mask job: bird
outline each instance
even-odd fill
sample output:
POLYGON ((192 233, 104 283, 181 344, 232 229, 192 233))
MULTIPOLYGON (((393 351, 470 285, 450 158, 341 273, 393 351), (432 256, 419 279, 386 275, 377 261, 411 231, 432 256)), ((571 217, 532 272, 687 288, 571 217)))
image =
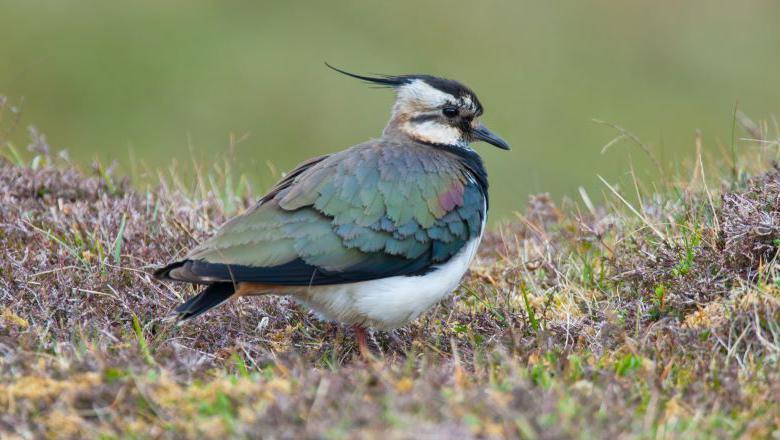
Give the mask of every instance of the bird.
POLYGON ((352 73, 325 63, 328 67, 341 74, 396 92, 390 118, 380 136, 344 150, 304 161, 285 176, 250 208, 227 221, 210 237, 189 251, 186 256, 154 271, 156 279, 206 286, 196 295, 174 309, 173 315, 181 324, 233 298, 269 294, 289 296, 324 320, 352 326, 360 354, 370 356, 367 329, 390 330, 409 324, 456 289, 474 257, 485 229, 489 204, 487 171, 481 158, 470 144, 481 141, 507 151, 509 144, 479 121, 484 109, 475 93, 461 82, 427 74, 367 75, 352 73))

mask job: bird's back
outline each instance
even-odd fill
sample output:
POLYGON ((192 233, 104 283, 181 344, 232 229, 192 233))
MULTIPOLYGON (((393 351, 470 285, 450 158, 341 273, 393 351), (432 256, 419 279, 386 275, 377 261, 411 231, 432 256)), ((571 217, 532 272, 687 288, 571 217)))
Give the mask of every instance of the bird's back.
POLYGON ((446 262, 468 242, 481 234, 485 214, 486 190, 484 171, 477 155, 414 142, 381 138, 364 143, 338 153, 304 163, 279 183, 255 207, 225 224, 214 236, 192 251, 183 264, 170 273, 170 278, 188 281, 245 281, 283 285, 309 285, 336 284, 401 275, 423 274, 434 265, 446 262))

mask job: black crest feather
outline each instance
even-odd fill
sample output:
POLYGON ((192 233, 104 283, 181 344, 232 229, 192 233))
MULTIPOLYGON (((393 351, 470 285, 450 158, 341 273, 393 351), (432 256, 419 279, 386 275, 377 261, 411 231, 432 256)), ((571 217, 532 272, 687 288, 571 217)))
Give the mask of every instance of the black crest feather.
POLYGON ((333 66, 326 62, 325 63, 326 66, 331 69, 347 76, 368 82, 388 87, 397 87, 406 84, 412 80, 413 78, 407 75, 397 76, 388 75, 372 76, 368 76, 351 73, 333 66))

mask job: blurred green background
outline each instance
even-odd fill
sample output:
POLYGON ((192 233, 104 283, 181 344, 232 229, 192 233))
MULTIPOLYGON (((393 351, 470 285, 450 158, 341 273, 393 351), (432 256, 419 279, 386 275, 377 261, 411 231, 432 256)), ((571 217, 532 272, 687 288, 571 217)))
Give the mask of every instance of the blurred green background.
MULTIPOLYGON (((151 169, 168 167, 174 158, 189 165, 191 156, 202 163, 223 158, 231 135, 247 138, 233 150, 240 168, 264 189, 273 182, 266 161, 285 171, 307 157, 338 150, 380 134, 393 98, 388 90, 373 90, 324 68, 323 61, 361 73, 430 73, 461 80, 476 90, 486 108, 483 121, 513 145, 511 153, 478 144, 490 171, 493 221, 523 207, 529 193, 550 192, 556 197, 577 197, 577 188, 584 185, 595 199, 604 189, 595 175, 624 179, 630 161, 646 176, 652 165, 637 148, 621 144, 602 155, 599 150, 617 134, 612 129, 592 122, 594 118, 619 124, 638 134, 669 165, 693 154, 695 129, 702 129, 706 147, 716 150, 718 141, 730 145, 734 104, 757 118, 768 117, 780 105, 780 1, 633 1, 329 2, 32 1, 0 2, 0 93, 17 103, 24 99, 22 125, 36 124, 55 148, 65 148, 77 162, 116 160, 127 173, 131 154, 151 169)), ((23 145, 23 129, 16 142, 23 145)))

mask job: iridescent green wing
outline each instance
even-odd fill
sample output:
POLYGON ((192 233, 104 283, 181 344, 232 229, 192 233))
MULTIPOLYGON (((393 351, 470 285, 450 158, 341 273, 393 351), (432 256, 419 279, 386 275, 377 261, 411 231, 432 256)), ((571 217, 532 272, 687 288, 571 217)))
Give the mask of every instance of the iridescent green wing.
POLYGON ((184 263, 193 277, 211 281, 223 279, 287 285, 329 284, 424 273, 434 265, 445 262, 481 233, 486 201, 483 189, 458 156, 421 145, 389 145, 376 142, 363 145, 302 165, 276 186, 255 208, 225 224, 216 235, 191 252, 184 263))

